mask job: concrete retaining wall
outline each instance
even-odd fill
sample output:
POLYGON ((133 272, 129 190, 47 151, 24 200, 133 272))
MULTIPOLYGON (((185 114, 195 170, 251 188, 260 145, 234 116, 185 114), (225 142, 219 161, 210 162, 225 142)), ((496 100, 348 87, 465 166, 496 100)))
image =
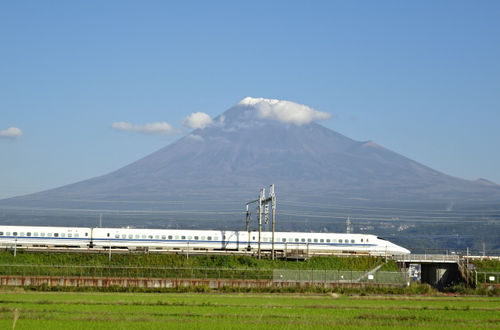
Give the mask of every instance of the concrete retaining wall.
POLYGON ((357 287, 370 286, 392 286, 387 284, 372 284, 368 285, 360 283, 319 282, 289 281, 255 280, 212 279, 182 279, 160 278, 131 278, 113 277, 109 278, 99 277, 70 277, 34 276, 11 276, 1 275, 0 280, 0 286, 38 286, 43 285, 54 286, 77 287, 109 287, 113 286, 124 287, 157 288, 172 288, 194 286, 205 286, 214 289, 219 289, 225 287, 258 288, 274 287, 278 288, 285 287, 294 287, 298 286, 331 288, 341 286, 357 287))

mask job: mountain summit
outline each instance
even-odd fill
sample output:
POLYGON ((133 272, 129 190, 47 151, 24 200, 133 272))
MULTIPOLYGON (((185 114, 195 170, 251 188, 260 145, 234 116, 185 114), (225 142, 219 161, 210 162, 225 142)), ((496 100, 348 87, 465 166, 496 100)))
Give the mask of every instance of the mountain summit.
POLYGON ((460 198, 481 199, 500 196, 500 186, 483 181, 468 181, 446 175, 382 147, 371 141, 358 142, 322 126, 315 122, 329 118, 329 114, 292 102, 266 99, 246 98, 213 120, 211 124, 190 133, 173 143, 131 164, 109 174, 48 191, 4 200, 0 205, 97 209, 110 208, 145 209, 159 208, 180 211, 184 208, 214 201, 221 212, 230 204, 232 209, 244 207, 244 203, 256 197, 262 188, 274 183, 279 194, 289 201, 297 201, 305 196, 316 202, 327 204, 334 198, 420 200, 434 198, 449 200, 460 198))

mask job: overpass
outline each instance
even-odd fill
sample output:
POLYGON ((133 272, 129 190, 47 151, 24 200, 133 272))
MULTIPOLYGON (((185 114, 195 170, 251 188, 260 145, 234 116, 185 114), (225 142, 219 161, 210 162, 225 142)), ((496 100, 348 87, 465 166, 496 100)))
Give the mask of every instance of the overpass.
POLYGON ((469 284, 469 279, 467 267, 462 261, 459 255, 424 254, 410 254, 408 255, 394 256, 394 260, 400 265, 400 269, 409 273, 414 279, 418 280, 422 283, 426 283, 440 290, 441 290, 445 287, 462 282, 469 284))

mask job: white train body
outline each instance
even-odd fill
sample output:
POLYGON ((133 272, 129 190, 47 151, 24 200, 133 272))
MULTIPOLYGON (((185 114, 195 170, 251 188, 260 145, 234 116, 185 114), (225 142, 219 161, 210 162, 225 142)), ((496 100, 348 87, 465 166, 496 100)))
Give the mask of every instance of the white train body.
MULTIPOLYGON (((63 227, 2 226, 1 226, 0 227, 0 245, 4 247, 39 248, 53 249, 58 248, 67 248, 93 250, 105 249, 144 250, 161 252, 192 251, 203 251, 208 253, 218 251, 258 252, 259 246, 259 233, 242 231, 196 230, 146 229, 124 228, 97 228, 63 227)), ((319 253, 342 254, 392 255, 410 254, 409 250, 376 236, 367 234, 311 233, 296 232, 274 232, 274 251, 315 254, 319 253)), ((260 240, 260 251, 269 252, 272 248, 272 232, 262 232, 260 240)))

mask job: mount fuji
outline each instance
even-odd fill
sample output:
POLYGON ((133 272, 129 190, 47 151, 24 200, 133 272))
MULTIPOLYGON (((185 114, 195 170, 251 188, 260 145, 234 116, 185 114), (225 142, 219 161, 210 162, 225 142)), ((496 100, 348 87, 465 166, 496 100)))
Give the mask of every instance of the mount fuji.
MULTIPOLYGON (((261 189, 274 183, 280 211, 290 216, 299 215, 300 204, 317 205, 319 209, 334 205, 341 207, 354 204, 358 207, 370 207, 378 203, 427 201, 448 204, 458 201, 499 200, 500 186, 484 180, 468 181, 444 174, 389 150, 371 141, 358 142, 316 123, 329 115, 292 102, 264 99, 246 98, 217 117, 210 123, 189 133, 175 142, 127 166, 105 175, 43 192, 2 200, 0 206, 22 208, 93 210, 163 211, 165 216, 180 219, 202 218, 207 214, 216 214, 220 218, 233 218, 243 210, 246 202, 255 199, 261 189)), ((341 218, 354 211, 346 210, 336 214, 341 218)), ((325 215, 335 217, 335 212, 325 211, 325 215)))

